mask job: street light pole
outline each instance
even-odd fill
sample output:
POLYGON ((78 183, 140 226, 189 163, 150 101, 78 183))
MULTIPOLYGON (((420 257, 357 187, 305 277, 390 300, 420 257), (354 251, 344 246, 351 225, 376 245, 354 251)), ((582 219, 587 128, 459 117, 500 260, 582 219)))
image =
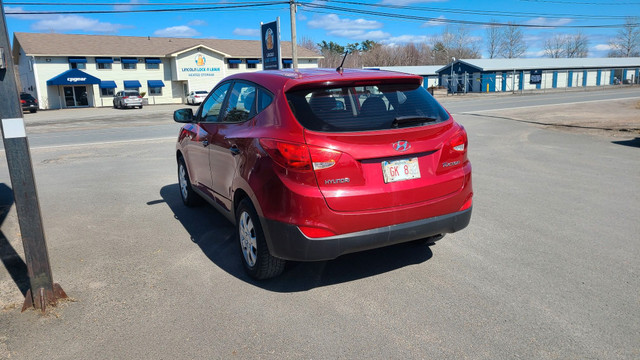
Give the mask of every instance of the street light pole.
POLYGON ((453 77, 453 70, 454 64, 456 60, 456 58, 454 57, 452 57, 451 70, 450 77, 450 81, 449 81, 451 89, 452 96, 454 94, 453 77))
POLYGON ((296 5, 294 0, 290 0, 290 6, 291 28, 291 32, 292 54, 292 65, 294 69, 298 68, 297 44, 296 25, 296 5))
POLYGON ((0 0, 0 48, 5 57, 1 60, 0 73, 0 125, 2 132, 4 146, 18 218, 30 285, 26 295, 22 311, 31 308, 39 309, 44 313, 48 305, 55 305, 58 299, 68 297, 61 287, 53 281, 45 238, 28 141, 26 135, 22 111, 20 106, 18 89, 15 75, 11 49, 8 36, 2 0, 0 0))

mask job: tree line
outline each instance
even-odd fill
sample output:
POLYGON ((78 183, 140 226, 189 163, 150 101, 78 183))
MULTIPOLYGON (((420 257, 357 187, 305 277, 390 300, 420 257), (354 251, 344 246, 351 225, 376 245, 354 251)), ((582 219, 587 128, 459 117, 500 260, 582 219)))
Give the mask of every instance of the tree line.
MULTIPOLYGON (((442 32, 423 42, 412 42, 399 45, 386 45, 370 40, 348 44, 343 46, 332 41, 316 43, 309 38, 303 37, 300 43, 301 46, 320 53, 325 57, 319 61, 319 66, 330 68, 339 66, 343 59, 345 52, 349 51, 344 67, 357 68, 373 66, 398 66, 445 65, 454 59, 472 59, 481 58, 482 45, 484 45, 489 58, 519 58, 524 56, 528 49, 523 30, 514 24, 498 26, 487 25, 484 39, 473 37, 467 27, 462 26, 445 28, 442 32)), ((583 58, 589 55, 589 39, 582 31, 572 34, 555 34, 544 42, 544 56, 551 58, 583 58)), ((609 42, 609 57, 640 57, 640 29, 638 18, 628 18, 623 26, 609 42)))

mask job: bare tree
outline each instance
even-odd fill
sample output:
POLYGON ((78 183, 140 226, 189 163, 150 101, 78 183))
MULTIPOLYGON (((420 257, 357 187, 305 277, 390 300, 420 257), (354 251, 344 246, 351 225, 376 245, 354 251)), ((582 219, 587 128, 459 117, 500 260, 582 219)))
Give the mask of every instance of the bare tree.
POLYGON ((305 36, 303 36, 298 44, 300 46, 306 49, 311 50, 315 52, 319 52, 319 49, 315 42, 309 37, 305 36))
POLYGON ((546 40, 544 46, 545 56, 552 58, 565 58, 565 45, 566 39, 565 35, 557 34, 552 37, 546 40))
POLYGON ((471 59, 480 57, 480 48, 478 42, 470 36, 469 30, 465 27, 456 27, 454 28, 446 27, 440 35, 432 38, 432 63, 435 65, 441 65, 449 63, 452 57, 471 59))
MULTIPOLYGON (((491 25, 486 28, 486 37, 487 49, 490 59, 496 58, 498 57, 500 48, 502 33, 497 25, 491 25)), ((494 23, 497 21, 492 19, 491 22, 494 23)))
POLYGON ((639 18, 635 17, 631 17, 626 19, 622 29, 618 30, 617 37, 610 41, 610 45, 611 49, 609 53, 609 57, 636 57, 640 56, 640 29, 639 18))
POLYGON ((552 58, 582 58, 587 57, 589 52, 588 49, 589 42, 587 37, 581 32, 571 35, 561 34, 557 34, 545 41, 545 55, 552 58))
POLYGON ((567 58, 583 58, 587 57, 589 52, 588 50, 589 46, 589 42, 587 36, 581 32, 571 35, 566 36, 565 50, 565 54, 567 58))
POLYGON ((504 28, 503 31, 502 41, 500 45, 500 56, 507 58, 516 58, 520 57, 526 53, 527 46, 524 40, 524 35, 521 29, 513 24, 510 24, 504 28))

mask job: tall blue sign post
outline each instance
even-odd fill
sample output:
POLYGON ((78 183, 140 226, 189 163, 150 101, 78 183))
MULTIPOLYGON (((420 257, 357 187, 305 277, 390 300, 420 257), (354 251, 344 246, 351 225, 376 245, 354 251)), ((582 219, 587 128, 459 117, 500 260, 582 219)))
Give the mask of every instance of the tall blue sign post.
POLYGON ((263 70, 280 70, 282 66, 281 44, 280 39, 280 20, 278 16, 275 22, 267 23, 261 23, 262 58, 263 70))

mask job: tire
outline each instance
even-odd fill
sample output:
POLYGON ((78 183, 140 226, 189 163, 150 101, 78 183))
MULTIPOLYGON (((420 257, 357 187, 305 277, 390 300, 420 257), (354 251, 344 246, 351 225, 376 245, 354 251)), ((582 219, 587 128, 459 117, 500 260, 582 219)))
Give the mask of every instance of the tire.
POLYGON ((139 108, 142 109, 143 107, 143 105, 140 105, 139 108))
POLYGON ((202 204, 203 200, 193 189, 185 163, 181 156, 178 160, 178 178, 181 198, 184 204, 188 207, 194 207, 202 204))
POLYGON ((35 113, 38 111, 35 109, 30 109, 30 113, 35 113))
POLYGON ((236 223, 237 239, 240 251, 240 256, 244 267, 247 273, 253 278, 258 280, 272 278, 281 274, 284 270, 286 262, 285 260, 273 257, 269 252, 259 218, 252 204, 248 198, 244 198, 240 203, 236 211, 236 223))

